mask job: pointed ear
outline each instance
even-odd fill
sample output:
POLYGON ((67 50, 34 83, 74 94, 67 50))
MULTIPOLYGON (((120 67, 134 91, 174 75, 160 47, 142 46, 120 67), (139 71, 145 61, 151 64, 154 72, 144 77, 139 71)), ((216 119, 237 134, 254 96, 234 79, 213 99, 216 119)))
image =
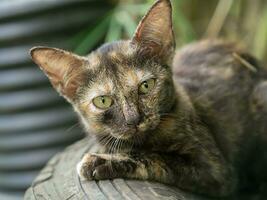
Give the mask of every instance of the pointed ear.
POLYGON ((148 55, 159 59, 166 64, 170 62, 173 56, 175 48, 175 40, 173 31, 172 16, 172 8, 170 0, 158 0, 151 8, 141 21, 139 24, 132 41, 134 43, 141 49, 141 52, 148 55))
POLYGON ((30 50, 30 53, 33 60, 44 72, 47 76, 55 89, 68 100, 71 101, 74 99, 78 88, 82 82, 84 77, 84 66, 87 61, 83 58, 66 51, 54 48, 44 47, 35 47, 30 50))

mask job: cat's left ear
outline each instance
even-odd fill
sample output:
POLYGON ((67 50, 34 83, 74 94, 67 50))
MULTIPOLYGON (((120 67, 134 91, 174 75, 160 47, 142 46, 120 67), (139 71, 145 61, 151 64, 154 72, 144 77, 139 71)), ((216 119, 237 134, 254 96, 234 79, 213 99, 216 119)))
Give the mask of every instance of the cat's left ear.
POLYGON ((141 21, 138 26, 135 33, 134 37, 132 39, 132 43, 137 44, 137 45, 143 54, 154 57, 155 58, 159 58, 162 63, 166 64, 171 63, 175 49, 175 40, 173 31, 172 14, 172 6, 170 0, 157 0, 155 4, 151 8, 141 21))
POLYGON ((84 71, 85 67, 84 67, 87 62, 87 60, 81 57, 70 52, 55 48, 43 47, 36 47, 31 49, 30 53, 33 60, 44 72, 46 74, 54 88, 63 96, 69 101, 73 101, 76 97, 76 93, 79 87, 84 81, 85 75, 84 71))

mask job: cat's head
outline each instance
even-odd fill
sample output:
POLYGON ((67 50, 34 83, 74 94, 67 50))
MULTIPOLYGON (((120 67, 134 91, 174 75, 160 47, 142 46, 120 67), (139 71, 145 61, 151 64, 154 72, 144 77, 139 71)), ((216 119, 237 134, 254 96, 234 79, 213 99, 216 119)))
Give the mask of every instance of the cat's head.
POLYGON ((100 138, 109 135, 113 137, 127 140, 138 137, 144 137, 148 131, 156 128, 160 122, 160 116, 168 113, 174 104, 175 98, 170 64, 171 64, 175 48, 175 44, 172 26, 172 13, 170 0, 159 0, 152 7, 140 23, 133 38, 127 41, 120 41, 103 45, 86 57, 79 56, 59 49, 43 47, 36 47, 31 50, 31 55, 35 63, 37 63, 48 77, 55 89, 71 103, 80 116, 84 124, 88 131, 93 133, 100 138))

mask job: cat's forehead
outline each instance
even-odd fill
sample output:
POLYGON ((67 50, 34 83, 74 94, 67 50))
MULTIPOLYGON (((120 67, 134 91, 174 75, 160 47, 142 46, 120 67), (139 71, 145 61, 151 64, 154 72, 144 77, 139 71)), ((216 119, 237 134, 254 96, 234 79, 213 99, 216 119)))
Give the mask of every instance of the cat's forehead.
POLYGON ((127 93, 129 91, 136 88, 143 81, 148 78, 152 76, 152 72, 144 67, 140 67, 141 63, 136 56, 134 48, 127 42, 118 42, 105 45, 101 47, 96 51, 94 52, 88 57, 90 65, 91 73, 93 73, 93 81, 90 82, 87 92, 89 96, 94 96, 108 94, 113 94, 118 92, 118 91, 127 93))
POLYGON ((140 62, 136 54, 134 47, 132 47, 128 41, 120 41, 118 42, 110 43, 102 46, 99 49, 89 56, 90 65, 95 65, 93 66, 89 66, 97 71, 96 75, 100 75, 104 78, 109 79, 111 81, 124 82, 132 82, 135 80, 139 79, 146 73, 144 68, 140 67, 140 62))
POLYGON ((118 42, 114 42, 103 45, 95 51, 88 56, 90 57, 88 57, 91 67, 102 67, 109 64, 112 65, 118 65, 122 63, 129 62, 132 58, 136 57, 136 48, 128 41, 116 41, 118 42))

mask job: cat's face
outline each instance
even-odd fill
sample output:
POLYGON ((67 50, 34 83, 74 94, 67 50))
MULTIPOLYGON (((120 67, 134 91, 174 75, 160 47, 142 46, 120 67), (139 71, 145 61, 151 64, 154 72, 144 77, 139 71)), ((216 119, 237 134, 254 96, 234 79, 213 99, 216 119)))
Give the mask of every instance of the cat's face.
POLYGON ((80 87, 74 104, 76 109, 81 115, 83 121, 88 130, 97 134, 109 133, 114 137, 124 139, 130 139, 131 137, 138 136, 143 137, 147 130, 155 129, 159 122, 161 114, 169 112, 170 108, 173 104, 174 100, 174 92, 170 67, 166 65, 148 59, 144 56, 139 54, 137 47, 129 41, 124 41, 105 45, 94 52, 88 58, 88 63, 86 67, 89 70, 84 73, 89 74, 85 84, 80 87))
POLYGON ((136 137, 144 137, 148 131, 156 128, 160 121, 160 116, 169 112, 174 103, 174 92, 170 64, 173 56, 175 43, 173 37, 171 13, 171 5, 169 0, 159 0, 153 6, 140 23, 132 40, 116 42, 104 45, 86 57, 81 57, 65 51, 53 48, 41 47, 34 48, 31 52, 33 59, 48 76, 52 84, 57 90, 62 95, 71 103, 80 116, 84 124, 88 131, 93 133, 97 136, 110 135, 115 138, 129 140, 136 137))

